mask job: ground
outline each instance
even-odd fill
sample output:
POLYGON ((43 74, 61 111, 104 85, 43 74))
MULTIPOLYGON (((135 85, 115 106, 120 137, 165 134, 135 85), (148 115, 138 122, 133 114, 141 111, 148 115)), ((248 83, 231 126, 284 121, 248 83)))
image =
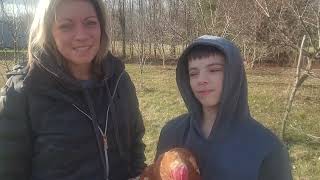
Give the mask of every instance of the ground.
MULTIPOLYGON (((151 163, 154 157, 156 145, 160 130, 167 121, 180 114, 186 112, 183 101, 180 96, 175 81, 175 66, 169 66, 165 68, 161 66, 145 65, 142 76, 138 65, 134 64, 127 64, 126 67, 136 87, 141 110, 146 128, 146 133, 144 137, 144 141, 146 145, 146 151, 147 163, 151 163)), ((294 180, 320 180, 320 140, 312 139, 304 134, 308 134, 320 137, 320 125, 319 121, 320 117, 320 79, 308 79, 299 90, 291 112, 289 118, 288 129, 286 134, 289 151, 293 167, 294 180)), ((274 67, 270 68, 264 67, 252 70, 248 69, 247 72, 249 91, 249 104, 253 117, 272 130, 275 134, 279 135, 281 130, 281 120, 283 117, 287 100, 294 77, 295 69, 274 67)), ((2 78, 0 78, 1 87, 5 81, 4 71, 6 66, 1 66, 0 71, 2 78)), ((320 70, 315 70, 319 75, 320 70)))
MULTIPOLYGON (((147 162, 151 163, 154 157, 156 145, 161 128, 167 121, 180 114, 186 112, 183 101, 178 92, 175 80, 175 67, 171 66, 164 69, 162 66, 145 66, 142 76, 140 73, 139 66, 131 64, 127 64, 127 70, 131 76, 135 84, 146 129, 144 140, 147 146, 146 149, 147 162)), ((320 179, 320 139, 316 140, 309 138, 305 133, 320 137, 320 125, 319 121, 320 117, 320 80, 312 79, 308 79, 298 92, 289 119, 288 129, 286 135, 290 156, 293 166, 294 180, 316 180, 320 179)), ((280 135, 282 125, 281 120, 283 117, 287 100, 294 77, 295 69, 289 68, 280 68, 274 67, 270 68, 265 67, 247 71, 249 91, 249 103, 251 112, 254 118, 272 130, 275 134, 280 135)))

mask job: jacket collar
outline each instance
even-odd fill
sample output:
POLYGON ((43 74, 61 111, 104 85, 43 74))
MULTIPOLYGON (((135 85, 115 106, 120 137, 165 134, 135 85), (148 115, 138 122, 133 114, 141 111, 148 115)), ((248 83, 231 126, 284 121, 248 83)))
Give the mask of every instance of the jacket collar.
MULTIPOLYGON (((25 84, 33 89, 41 89, 45 90, 55 85, 59 85, 66 89, 77 91, 82 89, 82 86, 79 80, 77 80, 70 75, 63 67, 58 65, 52 56, 44 53, 39 58, 35 58, 33 62, 28 65, 28 72, 25 79, 25 84)), ((115 57, 109 52, 108 53, 103 60, 102 63, 103 78, 97 82, 102 83, 107 80, 114 76, 119 76, 125 68, 124 64, 120 60, 115 57)))

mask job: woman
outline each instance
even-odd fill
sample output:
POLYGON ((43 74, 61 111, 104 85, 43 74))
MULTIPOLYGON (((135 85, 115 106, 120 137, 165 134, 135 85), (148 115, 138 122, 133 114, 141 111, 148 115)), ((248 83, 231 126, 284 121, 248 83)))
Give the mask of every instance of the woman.
POLYGON ((142 139, 144 132, 144 127, 139 108, 134 86, 121 61, 111 55, 108 51, 110 40, 107 31, 106 14, 102 0, 40 0, 30 32, 28 51, 29 58, 28 67, 14 71, 2 91, 0 113, 0 179, 12 180, 17 179, 47 180, 98 179, 124 180, 138 176, 145 166, 144 146, 142 139))

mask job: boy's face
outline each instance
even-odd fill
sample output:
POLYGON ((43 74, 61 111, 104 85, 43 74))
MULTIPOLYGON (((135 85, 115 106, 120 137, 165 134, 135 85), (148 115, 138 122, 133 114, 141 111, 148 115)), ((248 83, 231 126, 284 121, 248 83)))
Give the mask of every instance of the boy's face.
POLYGON ((216 109, 218 107, 223 88, 224 71, 224 67, 225 61, 223 56, 216 54, 218 55, 212 55, 198 59, 193 59, 189 60, 188 65, 188 69, 190 80, 190 85, 193 92, 195 96, 199 101, 202 105, 202 109, 212 108, 216 109))

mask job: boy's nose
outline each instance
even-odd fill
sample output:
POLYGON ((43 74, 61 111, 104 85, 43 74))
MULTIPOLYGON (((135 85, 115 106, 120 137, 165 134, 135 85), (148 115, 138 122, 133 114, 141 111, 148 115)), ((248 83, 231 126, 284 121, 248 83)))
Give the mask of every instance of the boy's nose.
POLYGON ((199 81, 199 83, 197 83, 201 86, 209 84, 208 83, 208 81, 199 81))
POLYGON ((200 85, 204 85, 208 84, 208 80, 206 75, 204 73, 200 73, 198 79, 198 84, 200 85))

